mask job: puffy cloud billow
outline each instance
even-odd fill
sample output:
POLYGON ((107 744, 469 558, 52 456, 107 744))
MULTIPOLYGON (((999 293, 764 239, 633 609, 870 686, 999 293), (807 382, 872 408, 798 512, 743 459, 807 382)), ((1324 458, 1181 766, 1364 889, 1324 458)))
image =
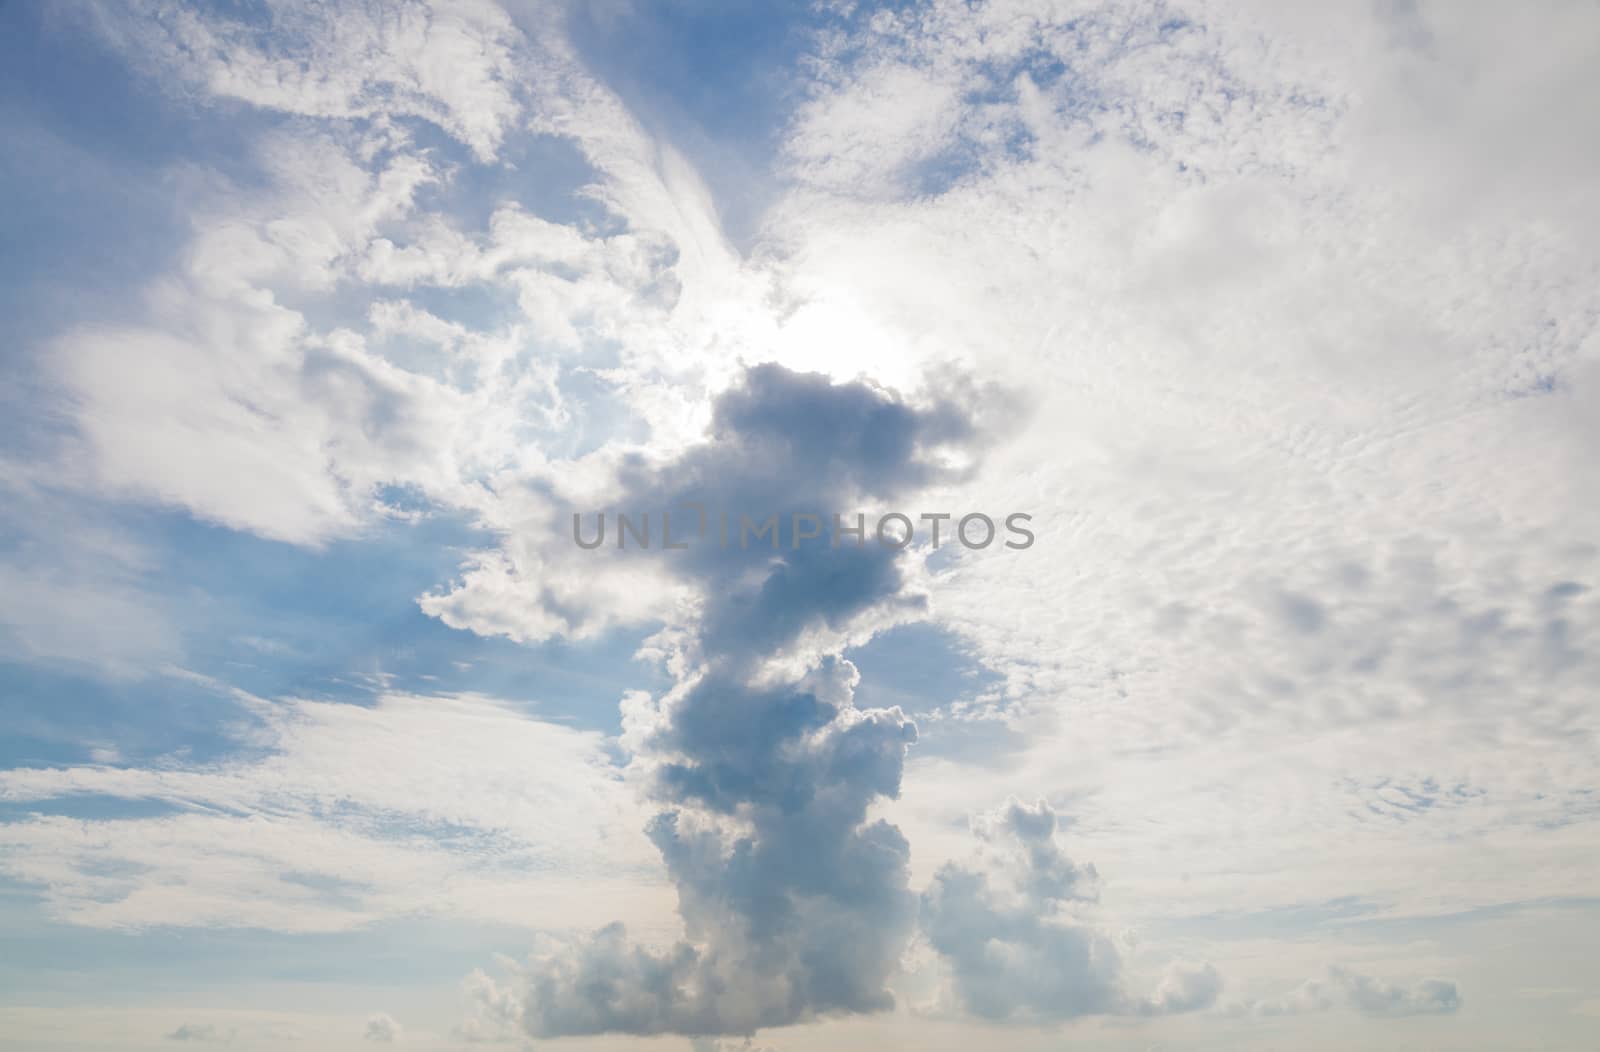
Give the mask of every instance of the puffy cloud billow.
POLYGON ((950 965, 953 994, 961 1007, 985 1019, 1039 1023, 1098 1013, 1157 1015, 1209 1008, 1221 989, 1221 977, 1211 965, 1173 964, 1152 996, 1132 998, 1123 987, 1121 954, 1114 939, 1094 924, 1086 908, 1097 899, 1098 875, 1092 865, 1078 866, 1065 855, 1057 839, 1057 816, 1044 800, 1030 806, 1013 799, 998 811, 978 818, 972 825, 982 850, 974 863, 949 863, 940 868, 922 897, 922 922, 932 948, 950 965))
POLYGON ((403 1027, 390 1016, 385 1013, 375 1013, 368 1018, 365 1031, 365 1040, 381 1043, 393 1043, 399 1040, 403 1032, 403 1027))
POLYGON ((922 901, 924 922, 931 945, 951 966, 955 992, 963 1006, 984 1019, 1052 1016, 1063 1017, 1113 1010, 1118 1005, 1119 954, 1111 938, 1066 914, 1071 905, 1094 899, 1096 874, 1092 867, 1078 868, 1063 855, 1054 841, 1055 815, 1044 803, 1030 809, 1012 800, 1001 812, 974 823, 979 839, 998 845, 1000 854, 986 865, 947 863, 936 874, 922 901))

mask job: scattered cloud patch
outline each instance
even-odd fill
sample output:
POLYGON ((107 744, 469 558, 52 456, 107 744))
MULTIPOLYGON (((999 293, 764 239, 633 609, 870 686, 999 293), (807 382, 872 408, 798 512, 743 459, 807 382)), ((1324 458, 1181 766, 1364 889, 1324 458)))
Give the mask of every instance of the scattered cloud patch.
POLYGON ((403 1027, 389 1015, 382 1013, 376 1013, 368 1017, 364 1035, 366 1041, 382 1043, 394 1043, 401 1040, 403 1032, 403 1027))
POLYGON ((1343 1009, 1378 1018, 1450 1014, 1459 1010, 1463 1000, 1456 982, 1450 979, 1426 978, 1411 984, 1399 984, 1359 973, 1341 966, 1330 966, 1325 977, 1308 980, 1281 998, 1256 1002, 1245 1008, 1259 1016, 1295 1015, 1343 1009))
POLYGON ((1223 984, 1215 967, 1174 964, 1152 996, 1140 1000, 1125 991, 1122 956, 1115 937, 1099 927, 1089 906, 1098 898, 1098 875, 1092 865, 1078 866, 1064 854, 1057 840, 1057 816, 1044 800, 1028 806, 1013 798, 997 811, 978 816, 972 827, 981 846, 975 863, 946 863, 937 871, 921 900, 921 923, 931 946, 949 968, 954 998, 960 1007, 986 1020, 1040 1023, 1094 1014, 1159 1015, 1205 1009, 1215 1001, 1223 984))

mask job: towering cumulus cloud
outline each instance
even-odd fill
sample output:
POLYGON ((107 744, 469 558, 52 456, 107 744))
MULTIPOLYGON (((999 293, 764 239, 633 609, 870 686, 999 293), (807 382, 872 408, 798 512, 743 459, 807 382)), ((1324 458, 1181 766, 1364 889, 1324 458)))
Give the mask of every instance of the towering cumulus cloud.
MULTIPOLYGON (((894 824, 867 818, 874 801, 898 795, 905 752, 917 729, 898 709, 859 710, 852 701, 856 670, 838 654, 848 640, 919 611, 927 601, 910 586, 903 555, 873 541, 835 545, 826 532, 802 543, 700 544, 658 557, 678 557, 699 598, 694 618, 676 645, 680 681, 667 695, 628 712, 628 738, 660 809, 649 828, 677 888, 686 938, 662 952, 641 948, 617 924, 533 965, 521 1022, 534 1037, 606 1032, 711 1034, 742 1033, 831 1013, 872 1012, 893 1006, 886 983, 917 920, 917 898, 908 886, 908 843, 894 824)), ((833 384, 825 378, 763 365, 717 403, 709 440, 664 466, 632 461, 623 470, 627 508, 659 508, 690 504, 763 518, 879 506, 958 474, 948 447, 974 445, 976 404, 949 402, 918 409, 864 383, 833 384)))
POLYGON ((914 406, 863 382, 843 384, 766 364, 717 401, 708 438, 665 464, 635 457, 619 465, 618 505, 637 515, 676 508, 693 542, 681 550, 623 551, 612 545, 583 553, 590 558, 663 559, 690 587, 688 616, 662 634, 678 682, 665 696, 627 702, 623 722, 635 772, 658 807, 648 830, 676 887, 685 936, 667 948, 640 945, 617 923, 532 961, 521 990, 504 991, 479 972, 469 983, 480 1016, 471 1033, 512 1022, 534 1038, 604 1033, 738 1035, 833 1014, 877 1012, 895 1006, 888 984, 919 924, 950 973, 954 1007, 985 1018, 1045 1022, 1088 1013, 1163 1014, 1207 1007, 1221 984, 1210 967, 1174 967, 1152 997, 1125 994, 1116 942, 1077 914, 1094 900, 1095 871, 1072 863, 1056 843, 1056 817, 1047 805, 1010 803, 973 823, 981 847, 975 865, 948 864, 920 896, 908 885, 908 843, 897 826, 868 814, 876 802, 899 795, 903 764, 917 728, 898 708, 860 709, 852 701, 858 673, 841 652, 877 629, 925 614, 928 596, 916 585, 911 554, 868 537, 861 545, 823 528, 812 538, 785 527, 781 540, 720 538, 723 513, 734 523, 893 508, 929 487, 960 481, 975 468, 995 420, 1015 415, 1003 395, 968 389, 932 405, 914 406))

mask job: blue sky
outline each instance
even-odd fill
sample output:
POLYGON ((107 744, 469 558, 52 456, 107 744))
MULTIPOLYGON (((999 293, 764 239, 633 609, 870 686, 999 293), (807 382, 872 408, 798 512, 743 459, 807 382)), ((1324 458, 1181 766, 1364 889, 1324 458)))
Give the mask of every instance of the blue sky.
POLYGON ((1584 135, 1600 20, 1584 8, 1381 5, 1322 11, 1235 4, 536 2, 90 4, 0 5, 0 314, 7 318, 0 448, 0 1048, 642 1047, 718 1052, 874 1048, 1591 1048, 1600 1017, 1596 899, 1597 504, 1599 153, 1584 135), (571 514, 662 512, 695 501, 739 514, 908 514, 920 529, 910 545, 578 549, 571 514), (923 514, 1031 514, 1032 546, 933 546, 923 514))

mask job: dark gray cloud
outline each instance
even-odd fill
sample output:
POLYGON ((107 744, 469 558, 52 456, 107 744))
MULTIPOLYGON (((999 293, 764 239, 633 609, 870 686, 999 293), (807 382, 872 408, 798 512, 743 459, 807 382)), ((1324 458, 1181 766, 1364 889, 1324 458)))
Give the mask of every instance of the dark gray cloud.
POLYGON ((933 484, 961 481, 975 469, 980 436, 975 421, 1009 402, 996 392, 956 386, 955 398, 918 408, 864 382, 836 384, 823 375, 796 373, 771 364, 748 369, 742 384, 717 399, 708 439, 666 465, 637 456, 621 465, 619 510, 673 514, 678 537, 703 514, 707 536, 672 556, 675 567, 694 581, 705 601, 695 633, 702 658, 725 668, 744 667, 783 650, 809 629, 838 629, 877 606, 913 617, 926 608, 926 596, 907 593, 904 562, 893 549, 871 542, 872 517, 867 517, 868 543, 833 545, 828 532, 836 512, 850 523, 869 506, 903 499, 933 484), (741 544, 741 522, 762 525, 775 516, 782 534, 777 552, 765 538, 741 544), (795 515, 818 516, 824 536, 792 547, 792 528, 795 515), (728 525, 728 545, 719 544, 724 520, 728 525))
MULTIPOLYGON (((664 951, 638 947, 618 924, 532 966, 522 1025, 532 1036, 625 1033, 741 1034, 827 1014, 883 1011, 895 1003, 886 985, 915 926, 918 903, 908 884, 908 843, 894 825, 867 817, 873 802, 898 795, 906 748, 916 739, 916 727, 897 709, 858 709, 853 702, 856 669, 834 653, 812 654, 807 673, 774 682, 760 667, 811 635, 921 612, 926 598, 909 592, 903 554, 873 543, 835 547, 827 535, 793 546, 699 544, 666 554, 696 586, 702 605, 684 648, 685 674, 634 728, 635 750, 661 808, 648 829, 677 888, 686 938, 664 951)), ((711 516, 822 515, 895 500, 964 473, 941 459, 948 446, 974 452, 976 404, 953 401, 920 409, 863 382, 842 384, 768 365, 750 369, 741 385, 718 400, 707 440, 666 465, 636 458, 621 468, 625 507, 642 510, 698 504, 711 516)))
POLYGON ((855 710, 850 704, 851 668, 834 660, 793 688, 768 691, 744 689, 713 674, 686 691, 653 742, 668 759, 658 769, 655 792, 664 805, 649 827, 677 890, 687 938, 666 952, 651 952, 630 944, 620 924, 605 928, 571 954, 546 959, 533 969, 525 1024, 536 1036, 601 1032, 717 1034, 743 1033, 827 1013, 879 1011, 894 1005, 885 984, 915 923, 915 900, 908 888, 908 842, 892 824, 867 820, 867 807, 879 797, 897 795, 905 747, 916 737, 913 725, 896 710, 855 710))

